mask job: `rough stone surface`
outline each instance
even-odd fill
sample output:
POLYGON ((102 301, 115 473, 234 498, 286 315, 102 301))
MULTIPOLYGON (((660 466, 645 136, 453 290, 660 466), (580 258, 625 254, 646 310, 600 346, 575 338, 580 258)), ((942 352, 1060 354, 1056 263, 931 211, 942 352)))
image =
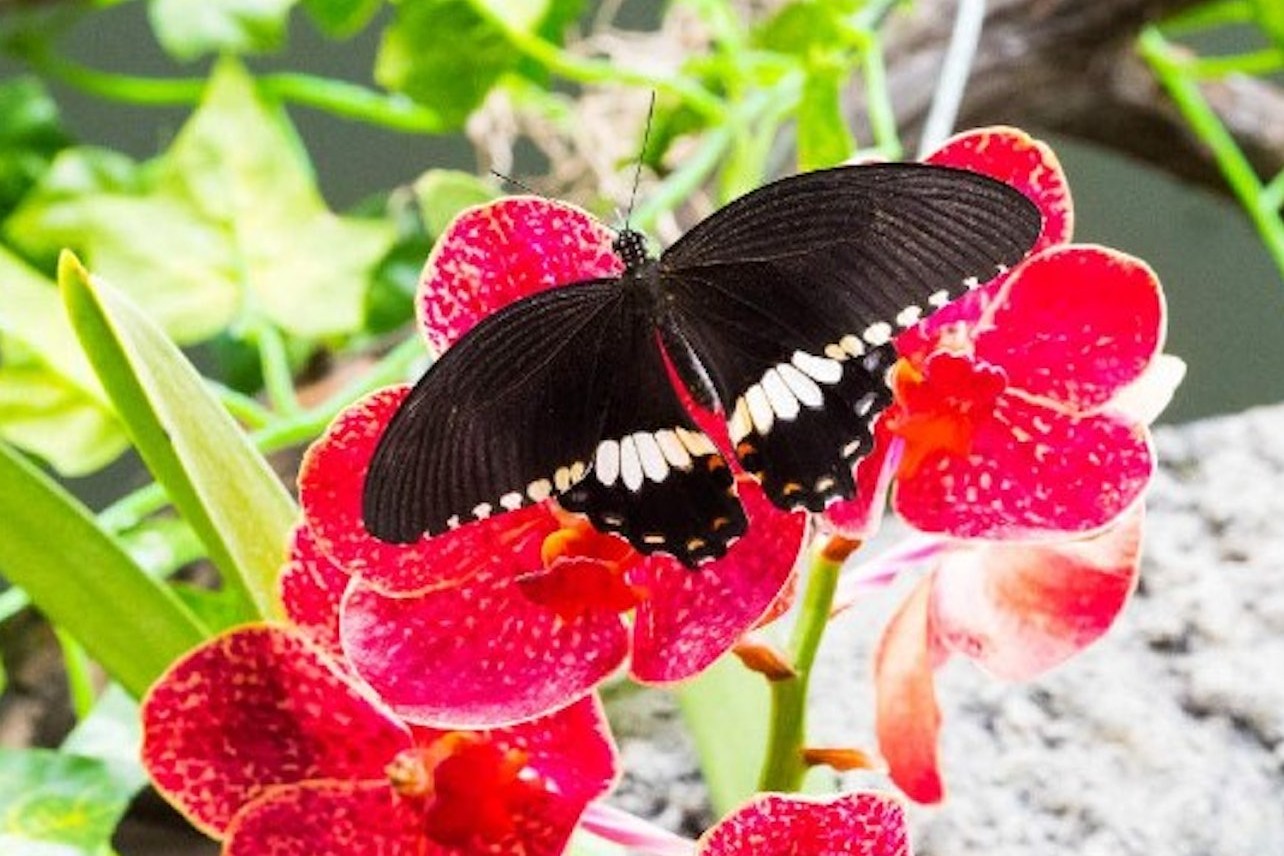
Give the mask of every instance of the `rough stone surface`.
MULTIPOLYGON (((949 793, 944 806, 913 809, 912 827, 918 856, 1265 856, 1284 853, 1284 408, 1270 408, 1156 432, 1162 468, 1150 492, 1142 583, 1116 626, 1091 649, 1029 685, 1005 684, 956 659, 939 674, 938 695, 943 711, 943 769, 949 793)), ((695 779, 695 765, 672 705, 654 693, 623 704, 625 762, 631 767, 619 797, 622 804, 689 833, 707 817, 695 779)), ((813 686, 812 741, 873 748, 869 650, 890 609, 906 589, 899 586, 870 598, 831 627, 813 686)), ((877 776, 847 775, 848 785, 885 785, 877 776)))

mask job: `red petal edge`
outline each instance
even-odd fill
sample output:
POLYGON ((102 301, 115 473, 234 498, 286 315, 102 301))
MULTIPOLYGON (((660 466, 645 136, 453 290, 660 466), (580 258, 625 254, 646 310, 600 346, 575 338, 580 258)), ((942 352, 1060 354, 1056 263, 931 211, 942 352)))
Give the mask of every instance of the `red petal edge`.
POLYGON ((1032 252, 1070 241, 1073 227, 1073 206, 1066 176, 1055 153, 1046 144, 1015 128, 1002 126, 964 131, 949 140, 925 160, 929 163, 956 167, 984 174, 1004 182, 1021 191, 1037 205, 1044 218, 1043 230, 1032 252))
POLYGON ((888 763, 890 778, 912 799, 921 803, 934 803, 943 800, 944 789, 940 774, 937 743, 941 720, 934 689, 933 669, 939 653, 934 651, 930 612, 932 579, 930 575, 921 580, 902 604, 885 629, 874 657, 874 679, 876 698, 876 732, 881 754, 888 763))
POLYGON ((409 732, 365 690, 349 681, 299 635, 279 626, 256 625, 233 629, 194 650, 176 662, 151 689, 142 702, 143 740, 142 761, 154 783, 198 828, 219 837, 240 808, 273 786, 311 779, 382 779, 383 766, 410 743, 409 732))
POLYGON ((462 211, 444 232, 426 262, 416 303, 419 321, 430 345, 441 352, 482 319, 516 300, 551 287, 621 274, 624 266, 612 249, 613 232, 587 212, 568 204, 530 196, 514 196, 462 211))
POLYGON ((339 636, 339 605, 343 594, 351 578, 316 547, 315 540, 305 525, 298 525, 292 534, 289 559, 278 581, 282 603, 289 619, 302 634, 338 662, 344 661, 339 636))
POLYGON ((1138 580, 1143 513, 1139 504, 1114 526, 1091 538, 1048 544, 1013 544, 991 543, 960 544, 942 557, 937 568, 932 599, 933 624, 941 642, 954 651, 969 657, 995 676, 1011 680, 1028 680, 1067 660, 1104 634, 1121 612, 1138 580))
POLYGON ((509 552, 509 533, 548 515, 542 504, 498 515, 410 544, 390 544, 368 534, 362 521, 362 497, 366 473, 383 430, 410 390, 405 385, 386 388, 363 398, 339 414, 323 436, 313 443, 306 453, 299 474, 299 494, 305 520, 319 548, 346 572, 383 591, 395 595, 415 594, 471 576, 484 568, 500 566, 509 552))
POLYGON ((806 515, 781 512, 770 505, 758 484, 741 482, 739 491, 749 522, 747 534, 734 544, 723 557, 692 570, 665 556, 648 556, 632 573, 631 580, 651 594, 638 608, 634 624, 632 674, 643 683, 667 683, 687 679, 709 666, 767 613, 789 581, 806 531, 806 515))
POLYGON ((229 829, 223 856, 401 856, 416 854, 420 856, 443 856, 456 852, 424 840, 421 812, 394 794, 386 781, 350 782, 320 781, 276 789, 257 799, 236 816, 229 829))
POLYGON ((515 579, 525 570, 539 567, 539 545, 549 530, 532 527, 505 557, 508 566, 483 571, 458 584, 411 597, 389 598, 361 582, 351 587, 340 612, 344 648, 354 668, 405 720, 444 729, 477 729, 504 726, 546 714, 581 698, 622 663, 627 654, 627 633, 618 614, 591 612, 567 624, 550 609, 534 604, 523 595, 515 579))
POLYGON ((824 799, 792 795, 774 794, 759 795, 733 811, 701 838, 697 856, 762 856, 787 853, 793 856, 832 856, 837 853, 855 856, 910 856, 908 832, 903 806, 891 795, 874 792, 852 792, 824 799))

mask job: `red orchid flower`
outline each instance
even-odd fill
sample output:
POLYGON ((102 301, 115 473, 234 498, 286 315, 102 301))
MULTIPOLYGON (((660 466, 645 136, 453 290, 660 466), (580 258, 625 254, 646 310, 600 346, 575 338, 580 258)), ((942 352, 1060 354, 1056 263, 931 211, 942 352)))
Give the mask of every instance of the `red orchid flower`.
POLYGON ((877 736, 892 779, 909 797, 924 803, 938 802, 945 796, 936 753, 941 716, 935 697, 933 674, 950 656, 960 653, 1000 679, 1027 681, 1068 659, 1104 634, 1122 610, 1137 582, 1143 514, 1138 505, 1111 527, 1090 538, 1049 543, 937 541, 935 551, 919 545, 900 556, 904 564, 931 558, 931 571, 914 587, 885 629, 874 660, 877 736))
POLYGON ((654 856, 759 856, 781 854, 796 856, 911 856, 904 810, 899 800, 885 793, 867 791, 842 793, 826 798, 770 793, 759 794, 728 814, 694 843, 608 805, 595 803, 584 815, 582 826, 600 837, 621 844, 632 852, 654 856))
MULTIPOLYGON (((599 533, 549 500, 407 545, 386 544, 365 533, 360 514, 362 483, 378 437, 408 389, 399 387, 376 392, 343 413, 307 454, 300 475, 300 495, 308 527, 318 549, 355 578, 342 604, 342 646, 353 667, 400 715, 412 721, 447 728, 490 728, 535 717, 583 696, 631 656, 631 675, 646 683, 684 680, 708 666, 768 612, 789 580, 806 528, 805 516, 775 510, 755 483, 741 482, 740 495, 751 526, 726 554, 694 573, 669 556, 637 554, 619 537, 599 533)), ((539 289, 619 273, 623 266, 611 250, 612 233, 588 214, 569 205, 526 197, 512 197, 465 212, 445 232, 426 264, 417 310, 431 345, 445 348, 488 314, 539 289)))
POLYGON ((1164 301, 1156 276, 1142 261, 1103 247, 1069 244, 1073 215, 1065 176, 1049 148, 1014 129, 992 128, 959 135, 927 160, 985 173, 1018 187, 1040 206, 1045 218, 1043 233, 1027 260, 896 337, 899 360, 892 373, 894 402, 875 427, 875 451, 858 466, 858 480, 869 489, 827 511, 827 520, 847 536, 866 537, 877 524, 886 485, 895 477, 893 503, 897 512, 917 529, 960 537, 1031 538, 1090 532, 1109 523, 1136 502, 1152 473, 1153 457, 1144 420, 1124 412, 1118 396, 1151 368, 1164 336, 1164 301))
POLYGON ((221 841, 226 856, 339 856, 416 853, 422 856, 466 856, 505 853, 560 855, 587 804, 608 790, 615 776, 616 756, 598 701, 586 698, 555 715, 509 729, 471 732, 436 731, 407 725, 298 632, 278 626, 254 625, 234 629, 192 651, 168 669, 143 701, 143 763, 156 786, 195 826, 221 841))

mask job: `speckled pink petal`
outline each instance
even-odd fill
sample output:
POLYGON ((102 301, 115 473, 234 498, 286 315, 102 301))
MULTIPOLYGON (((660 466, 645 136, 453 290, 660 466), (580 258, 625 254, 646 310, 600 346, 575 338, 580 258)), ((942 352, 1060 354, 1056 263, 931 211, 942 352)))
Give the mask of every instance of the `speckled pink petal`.
POLYGON ((1164 336, 1165 310, 1160 285, 1152 270, 1142 261, 1117 251, 1095 246, 1073 245, 1055 248, 1029 259, 1013 272, 988 324, 979 327, 973 343, 977 359, 1003 366, 1011 385, 1031 394, 1063 402, 1081 411, 1102 406, 1119 390, 1139 377, 1160 350, 1164 336))
POLYGON ((899 478, 893 494, 893 506, 906 521, 923 531, 946 533, 958 537, 1010 539, 1055 537, 1067 533, 1085 533, 1104 526, 1127 510, 1138 498, 1152 475, 1154 460, 1147 430, 1108 413, 1078 418, 1003 393, 990 417, 975 419, 971 454, 965 457, 936 451, 928 454, 912 475, 899 478))
POLYGON ((933 668, 945 658, 942 651, 934 646, 930 612, 932 580, 930 574, 919 582, 887 624, 874 657, 874 683, 876 702, 876 732, 881 754, 887 762, 891 779, 909 797, 920 803, 934 803, 943 800, 944 788, 939 769, 937 742, 941 719, 934 688, 933 668))
POLYGON ((902 805, 892 795, 875 792, 850 792, 827 798, 763 793, 736 809, 707 832, 699 842, 698 856, 843 856, 910 856, 908 829, 902 805))
POLYGON ((619 614, 596 611, 565 623, 550 609, 534 604, 523 595, 515 579, 524 569, 539 568, 538 551, 544 532, 534 529, 509 549, 506 569, 483 571, 461 583, 412 597, 390 598, 361 583, 350 588, 342 608, 341 627, 345 652, 356 671, 406 720, 439 728, 478 729, 502 726, 540 716, 581 698, 622 663, 627 653, 627 634, 619 614))
POLYGON ((278 582, 282 602, 287 616, 299 632, 332 657, 341 662, 343 657, 339 636, 339 605, 343 594, 351 578, 316 547, 315 540, 305 525, 298 525, 292 535, 289 558, 278 582))
POLYGON ((866 540, 873 537, 879 530, 886 506, 888 491, 899 461, 900 442, 886 429, 885 420, 880 418, 873 429, 874 447, 871 453, 859 461, 855 469, 856 493, 852 499, 835 503, 823 511, 823 521, 838 534, 848 538, 866 540))
POLYGON ((932 598, 933 624, 940 641, 954 651, 970 657, 995 676, 1012 680, 1027 680, 1063 662, 1105 633, 1122 609, 1136 583, 1139 569, 1142 516, 1140 505, 1113 526, 1089 539, 1041 544, 965 543, 944 554, 937 568, 932 598))
POLYGON ((417 301, 418 317, 430 344, 440 352, 486 316, 520 298, 551 287, 620 274, 624 266, 612 249, 613 232, 585 211, 567 204, 530 196, 514 196, 466 210, 449 225, 434 248, 423 271, 417 301))
POLYGON ((546 506, 536 505, 500 515, 409 544, 390 544, 369 535, 362 522, 361 511, 364 480, 379 437, 410 388, 403 385, 376 391, 344 410, 306 453, 299 474, 299 494, 305 520, 319 548, 346 572, 389 594, 414 594, 467 577, 484 568, 502 566, 513 531, 548 518, 546 506))
POLYGON ((1056 156, 1050 147, 1016 128, 998 126, 971 130, 956 135, 925 160, 929 163, 958 167, 991 176, 1020 190, 1038 206, 1044 218, 1043 230, 1032 252, 1070 241, 1073 225, 1073 208, 1066 176, 1056 156))
POLYGON ((758 484, 742 481, 738 490, 750 523, 746 535, 732 545, 726 556, 691 570, 667 556, 650 556, 632 570, 630 581, 649 591, 651 596, 638 607, 634 624, 632 673, 638 680, 649 683, 665 683, 687 679, 705 668, 726 651, 770 609, 777 595, 788 582, 801 546, 806 524, 805 515, 781 512, 770 505, 758 484))
POLYGON ((347 782, 317 781, 277 789, 256 800, 237 816, 229 828, 223 856, 395 856, 444 856, 458 852, 425 840, 419 813, 413 805, 395 795, 386 781, 347 782))
POLYGON ((319 778, 352 779, 383 778, 383 766, 410 743, 409 732, 367 692, 342 675, 300 636, 281 627, 258 625, 235 629, 199 647, 175 663, 151 689, 142 703, 143 738, 142 761, 154 783, 198 828, 219 836, 240 808, 272 786, 319 778))

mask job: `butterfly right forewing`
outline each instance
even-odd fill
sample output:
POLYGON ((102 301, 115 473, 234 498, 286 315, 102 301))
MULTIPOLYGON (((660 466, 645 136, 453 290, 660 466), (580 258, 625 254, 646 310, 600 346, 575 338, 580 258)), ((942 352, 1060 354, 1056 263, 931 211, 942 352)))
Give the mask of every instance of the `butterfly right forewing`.
POLYGON ((889 343, 896 334, 1020 259, 1034 243, 1042 223, 1037 208, 1016 190, 983 175, 950 168, 911 164, 882 164, 838 168, 792 177, 750 193, 698 224, 660 258, 660 275, 671 309, 666 321, 671 351, 690 353, 728 417, 731 439, 743 464, 761 478, 769 497, 779 506, 816 509, 852 494, 851 465, 870 450, 872 421, 890 401, 884 375, 896 357, 889 343))

